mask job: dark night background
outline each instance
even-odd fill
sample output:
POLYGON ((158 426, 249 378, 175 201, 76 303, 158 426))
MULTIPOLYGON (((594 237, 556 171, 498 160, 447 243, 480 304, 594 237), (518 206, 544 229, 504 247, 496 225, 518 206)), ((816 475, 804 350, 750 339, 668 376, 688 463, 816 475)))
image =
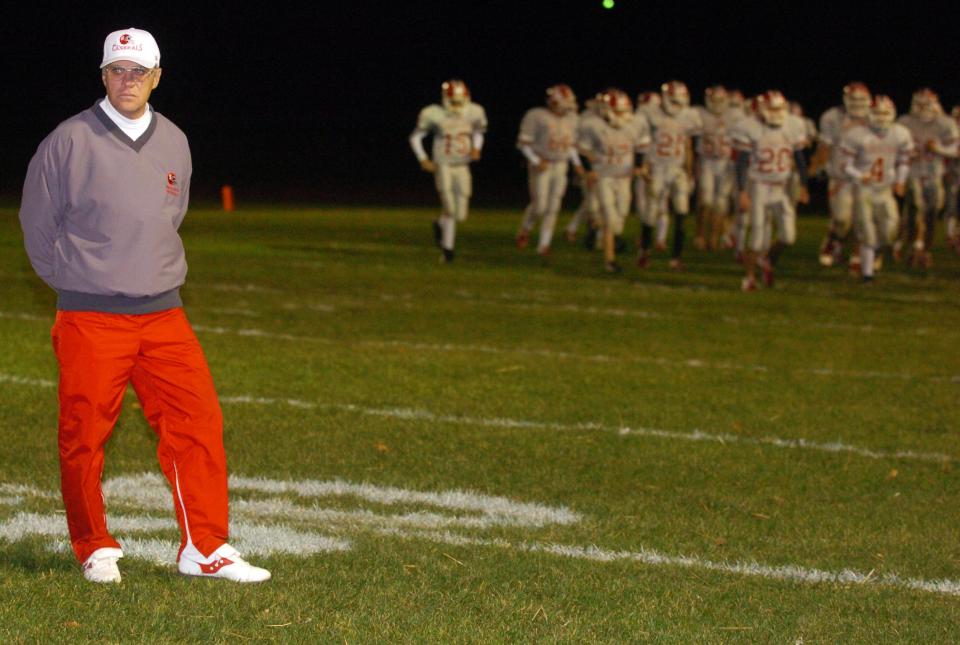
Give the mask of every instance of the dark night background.
POLYGON ((112 30, 134 26, 152 31, 160 46, 164 76, 150 103, 188 133, 194 157, 193 200, 215 201, 220 184, 234 184, 239 202, 257 200, 331 204, 433 205, 436 201, 430 178, 421 172, 406 142, 420 107, 439 100, 439 85, 449 77, 464 78, 476 101, 487 109, 490 125, 483 159, 475 168, 475 204, 522 206, 525 196, 525 167, 513 144, 523 111, 542 102, 547 85, 569 82, 581 100, 606 87, 619 86, 633 96, 675 77, 686 82, 696 103, 707 85, 720 82, 750 94, 775 86, 817 118, 823 110, 838 103, 843 84, 862 79, 873 91, 892 94, 901 112, 907 110, 912 89, 927 84, 939 92, 946 110, 959 101, 957 26, 946 6, 922 3, 851 5, 835 3, 713 3, 710 8, 691 3, 618 0, 613 10, 603 10, 600 1, 516 2, 342 2, 338 4, 243 3, 212 6, 139 3, 129 7, 32 3, 7 6, 0 30, 4 59, 3 142, 0 194, 16 202, 26 166, 37 144, 58 122, 88 107, 104 94, 98 71, 104 37, 112 30))

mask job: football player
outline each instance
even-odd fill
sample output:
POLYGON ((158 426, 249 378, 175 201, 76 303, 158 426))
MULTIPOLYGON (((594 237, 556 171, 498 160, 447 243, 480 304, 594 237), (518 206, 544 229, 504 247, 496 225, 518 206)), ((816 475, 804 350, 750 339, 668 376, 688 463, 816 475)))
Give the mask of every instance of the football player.
POLYGON ((931 247, 933 239, 935 219, 945 205, 945 193, 943 180, 945 172, 945 159, 957 156, 958 136, 957 122, 942 113, 937 95, 928 88, 922 88, 913 93, 910 112, 897 120, 911 132, 916 148, 916 153, 910 164, 907 202, 909 206, 904 231, 907 243, 913 243, 912 263, 922 268, 929 268, 932 263, 931 247))
MULTIPOLYGON (((653 91, 645 91, 638 94, 635 117, 646 121, 649 127, 650 114, 654 111, 659 110, 661 103, 661 96, 659 92, 653 91)), ((647 208, 648 198, 648 178, 645 173, 637 172, 634 181, 634 200, 636 217, 642 222, 647 208)))
POLYGON ((589 181, 595 181, 597 196, 602 217, 602 233, 605 271, 617 274, 622 270, 616 260, 616 240, 622 234, 625 219, 629 212, 631 203, 631 181, 637 167, 637 156, 643 154, 651 140, 644 120, 634 118, 633 107, 629 96, 619 89, 610 89, 603 94, 600 105, 602 119, 590 119, 578 133, 578 150, 589 161, 591 168, 589 181))
POLYGON ((867 284, 873 280, 876 259, 880 257, 876 252, 894 241, 898 229, 899 215, 895 195, 902 198, 906 190, 906 181, 914 148, 911 134, 904 126, 895 123, 896 109, 892 99, 883 95, 875 95, 872 100, 868 115, 868 125, 855 127, 847 131, 840 140, 840 149, 845 159, 844 172, 855 184, 855 221, 860 247, 862 280, 867 284))
POLYGON ((708 87, 705 93, 705 106, 695 106, 703 125, 702 134, 696 138, 698 203, 697 228, 695 246, 699 249, 714 249, 718 247, 721 234, 725 232, 735 177, 732 159, 732 147, 728 131, 732 122, 728 91, 721 85, 708 87))
POLYGON ((549 254, 555 224, 567 186, 568 165, 572 162, 577 174, 582 176, 584 172, 574 144, 578 122, 576 97, 568 85, 558 84, 547 89, 547 107, 536 107, 528 111, 522 120, 517 141, 517 146, 528 162, 528 181, 531 200, 526 210, 516 237, 517 246, 522 249, 527 247, 530 233, 536 221, 540 219, 540 235, 536 252, 543 257, 549 254))
MULTIPOLYGON (((580 187, 582 196, 580 204, 565 229, 565 237, 570 242, 575 242, 577 233, 581 224, 586 223, 587 227, 587 233, 584 243, 587 250, 594 250, 597 242, 597 232, 600 227, 600 211, 595 188, 595 176, 579 175, 574 176, 575 183, 580 187)), ((579 132, 587 127, 592 119, 598 119, 602 120, 601 107, 603 100, 602 92, 585 101, 584 108, 578 116, 577 131, 579 139, 579 132)))
MULTIPOLYGON (((960 210, 960 158, 955 157, 947 160, 945 180, 946 184, 946 206, 944 214, 946 227, 947 244, 960 254, 960 227, 958 227, 958 210, 960 210)), ((952 108, 950 116, 960 127, 960 104, 952 108)))
POLYGON ((434 240, 442 248, 441 263, 453 262, 456 225, 466 219, 472 190, 472 179, 469 164, 479 160, 487 127, 487 119, 483 107, 471 101, 469 89, 462 80, 454 79, 443 83, 441 87, 441 105, 433 104, 422 109, 418 117, 416 127, 409 138, 409 143, 423 170, 434 175, 436 188, 440 197, 442 208, 441 216, 433 222, 434 240), (423 148, 423 139, 429 135, 433 136, 433 157, 429 157, 423 148))
MULTIPOLYGON (((861 82, 851 82, 843 88, 843 104, 829 109, 823 113, 820 119, 818 144, 810 163, 809 172, 812 177, 825 167, 828 179, 828 198, 830 217, 827 235, 821 244, 819 256, 820 265, 831 266, 841 259, 843 241, 847 238, 852 224, 853 202, 853 184, 843 171, 844 161, 840 155, 838 145, 843 133, 854 127, 865 125, 871 98, 868 88, 861 82)), ((854 267, 859 261, 859 255, 850 255, 854 267)))
MULTIPOLYGON (((806 164, 802 152, 803 138, 794 130, 786 126, 788 110, 787 101, 779 91, 771 90, 758 97, 759 120, 743 119, 734 126, 731 137, 738 150, 736 167, 739 195, 738 199, 741 210, 749 213, 750 240, 744 254, 745 276, 741 286, 744 291, 756 290, 755 266, 762 268, 766 286, 773 286, 775 265, 782 250, 795 242, 796 232, 795 211, 787 193, 787 181, 795 163, 801 175, 805 176, 806 164), (777 241, 768 248, 764 247, 770 238, 767 227, 776 229, 777 241)), ((808 200, 805 186, 799 200, 805 204, 808 200)))
POLYGON ((684 241, 684 219, 689 211, 689 197, 693 187, 693 154, 691 137, 700 135, 703 127, 699 114, 689 107, 689 92, 685 84, 679 81, 670 81, 661 86, 661 107, 649 111, 648 118, 652 142, 647 156, 649 165, 648 201, 641 229, 640 249, 637 260, 638 267, 647 267, 649 260, 649 251, 656 225, 658 247, 664 249, 671 205, 674 218, 674 242, 669 265, 671 269, 682 270, 683 266, 681 259, 684 241))

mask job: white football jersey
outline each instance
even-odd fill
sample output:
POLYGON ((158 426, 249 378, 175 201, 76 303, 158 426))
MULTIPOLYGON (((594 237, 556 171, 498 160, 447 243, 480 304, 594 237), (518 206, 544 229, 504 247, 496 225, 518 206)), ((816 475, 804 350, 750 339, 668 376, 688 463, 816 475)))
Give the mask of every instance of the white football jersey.
POLYGON ((445 164, 462 164, 469 163, 473 144, 473 134, 486 132, 487 120, 484 109, 478 103, 468 102, 460 115, 444 109, 441 105, 435 104, 425 107, 420 113, 417 120, 417 129, 433 136, 433 162, 445 164))
POLYGON ((703 130, 703 124, 699 114, 694 109, 685 108, 675 115, 669 115, 661 108, 648 111, 648 118, 652 142, 650 151, 647 157, 652 165, 674 166, 681 165, 685 158, 685 153, 690 137, 699 136, 703 130))
POLYGON ((866 126, 858 126, 847 131, 841 139, 839 147, 846 160, 845 165, 852 159, 854 168, 864 177, 869 177, 871 187, 883 188, 893 186, 896 182, 898 168, 908 165, 914 150, 913 138, 907 128, 899 124, 894 124, 884 131, 878 131, 866 126))
POLYGON ((636 153, 645 151, 651 142, 646 120, 635 117, 630 123, 620 128, 614 128, 601 118, 593 118, 583 119, 578 134, 578 150, 591 161, 591 167, 600 177, 626 177, 632 175, 636 153))
POLYGON ((730 119, 731 114, 729 110, 718 116, 702 106, 695 106, 694 110, 698 112, 702 125, 702 131, 697 142, 696 153, 701 160, 730 160, 732 156, 732 142, 729 135, 730 119))
POLYGON ((945 169, 944 157, 927 149, 928 142, 936 142, 940 147, 948 149, 956 149, 958 138, 958 126, 954 120, 941 114, 930 121, 924 121, 912 114, 905 114, 896 121, 907 128, 912 135, 915 145, 915 155, 911 161, 910 172, 910 179, 939 179, 943 176, 945 169))
POLYGON ((838 149, 842 135, 853 127, 866 125, 866 118, 855 118, 848 114, 843 106, 836 106, 825 111, 820 118, 819 133, 819 140, 832 147, 827 166, 828 177, 835 179, 842 179, 846 177, 843 169, 844 161, 838 149))
POLYGON ((769 126, 756 119, 743 119, 735 125, 731 134, 735 147, 750 154, 750 164, 747 178, 752 181, 775 183, 785 182, 794 168, 794 152, 802 147, 803 137, 793 129, 786 126, 776 127, 769 126))
POLYGON ((537 107, 528 111, 524 116, 521 122, 517 143, 518 147, 525 145, 530 146, 534 153, 541 159, 554 162, 568 159, 575 141, 579 118, 575 112, 560 115, 544 107, 537 107))

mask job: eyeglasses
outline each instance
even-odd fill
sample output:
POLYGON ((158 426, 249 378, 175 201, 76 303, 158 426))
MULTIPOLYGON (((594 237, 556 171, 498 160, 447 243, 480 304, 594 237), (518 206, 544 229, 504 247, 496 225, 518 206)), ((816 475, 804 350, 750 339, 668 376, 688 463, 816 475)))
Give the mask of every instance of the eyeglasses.
POLYGON ((107 76, 112 80, 119 80, 127 78, 128 71, 131 75, 131 79, 136 83, 140 83, 154 72, 154 69, 149 69, 142 66, 125 67, 118 65, 112 65, 105 68, 107 76))

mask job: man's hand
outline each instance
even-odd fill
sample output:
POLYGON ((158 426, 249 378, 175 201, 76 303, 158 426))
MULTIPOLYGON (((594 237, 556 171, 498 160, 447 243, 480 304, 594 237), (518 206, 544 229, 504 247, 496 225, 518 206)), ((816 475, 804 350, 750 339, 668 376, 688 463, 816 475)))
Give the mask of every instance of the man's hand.
POLYGON ((809 192, 807 186, 801 186, 800 191, 798 197, 798 202, 805 205, 809 204, 810 198, 809 192))
POLYGON ((597 182, 598 178, 597 172, 592 170, 587 172, 585 176, 586 181, 586 185, 591 188, 595 186, 597 182))
POLYGON ((749 194, 744 190, 740 191, 738 199, 738 205, 741 212, 746 212, 750 210, 751 206, 751 200, 749 194))
POLYGON ((550 166, 550 162, 542 158, 538 163, 533 166, 537 172, 543 172, 547 170, 550 166))
POLYGON ((429 173, 434 173, 436 169, 436 165, 432 160, 428 159, 420 160, 420 165, 422 170, 429 173))
POLYGON ((894 185, 893 190, 894 193, 897 197, 902 198, 906 195, 906 186, 904 182, 899 182, 894 185))
POLYGON ((481 152, 478 148, 473 148, 470 153, 471 162, 472 161, 478 161, 481 157, 481 152))

